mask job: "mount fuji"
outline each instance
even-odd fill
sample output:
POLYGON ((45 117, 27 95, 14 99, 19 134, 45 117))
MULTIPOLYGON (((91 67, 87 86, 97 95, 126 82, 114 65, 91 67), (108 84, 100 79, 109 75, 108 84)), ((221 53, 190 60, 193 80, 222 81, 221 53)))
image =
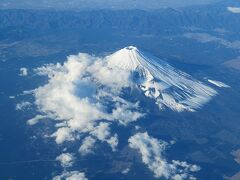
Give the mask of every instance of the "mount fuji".
POLYGON ((106 64, 108 67, 113 69, 118 68, 125 71, 131 73, 130 77, 131 81, 139 87, 144 93, 148 97, 154 99, 157 105, 161 108, 167 107, 173 110, 180 112, 185 110, 190 111, 194 111, 210 100, 213 96, 217 94, 215 90, 205 85, 201 82, 193 78, 189 75, 179 70, 174 68, 165 62, 160 59, 140 50, 133 46, 129 46, 118 51, 105 58, 106 64))

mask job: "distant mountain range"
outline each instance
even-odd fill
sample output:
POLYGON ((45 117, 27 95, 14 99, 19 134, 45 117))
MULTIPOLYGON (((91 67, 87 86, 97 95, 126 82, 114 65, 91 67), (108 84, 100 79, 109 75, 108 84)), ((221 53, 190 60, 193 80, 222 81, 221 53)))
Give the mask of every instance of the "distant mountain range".
POLYGON ((182 7, 184 6, 195 5, 211 3, 221 1, 219 0, 170 0, 172 1, 166 0, 142 0, 138 1, 134 0, 83 0, 67 0, 69 1, 61 0, 41 0, 37 1, 33 0, 20 0, 22 1, 14 0, 1 0, 0 4, 0 8, 5 9, 73 9, 77 10, 88 9, 143 9, 147 10, 152 9, 157 9, 165 7, 182 7))
POLYGON ((203 5, 181 8, 164 8, 156 10, 147 11, 143 10, 88 10, 84 11, 56 10, 21 10, 17 9, 5 10, 0 10, 0 48, 5 48, 2 52, 2 59, 13 57, 13 58, 20 57, 27 53, 28 56, 35 56, 63 53, 69 54, 76 53, 80 50, 90 53, 99 53, 107 51, 111 52, 120 47, 124 47, 133 44, 136 46, 152 53, 159 57, 169 59, 175 59, 186 62, 216 65, 239 56, 238 51, 239 47, 240 18, 240 14, 229 11, 228 7, 236 7, 240 6, 240 2, 231 0, 207 5, 203 5), (210 48, 216 51, 209 51, 210 48), (202 53, 204 50, 207 54, 202 53))
POLYGON ((224 28, 232 32, 240 32, 240 20, 239 15, 229 12, 226 4, 221 3, 217 5, 206 5, 182 9, 178 10, 170 8, 152 11, 151 12, 140 10, 115 10, 81 11, 82 12, 71 11, 29 10, 0 10, 0 29, 12 28, 16 28, 20 29, 23 28, 38 31, 72 29, 104 29, 120 31, 138 32, 142 34, 149 34, 147 33, 155 34, 162 32, 170 33, 172 32, 176 33, 187 27, 208 29, 219 28, 224 28))

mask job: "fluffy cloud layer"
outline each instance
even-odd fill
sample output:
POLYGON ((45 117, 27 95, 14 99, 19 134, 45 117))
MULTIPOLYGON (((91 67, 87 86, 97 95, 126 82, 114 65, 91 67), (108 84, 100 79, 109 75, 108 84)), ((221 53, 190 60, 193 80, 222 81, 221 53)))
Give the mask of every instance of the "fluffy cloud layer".
POLYGON ((75 158, 74 158, 73 154, 67 153, 63 153, 57 157, 56 160, 60 161, 62 167, 68 167, 72 166, 75 158))
POLYGON ((116 133, 114 136, 111 136, 109 124, 110 123, 100 122, 98 126, 91 132, 91 135, 95 136, 98 139, 103 142, 107 142, 111 147, 114 152, 116 149, 117 144, 118 146, 118 138, 116 133))
POLYGON ((17 104, 16 106, 16 110, 21 111, 26 109, 31 106, 31 103, 26 101, 22 101, 22 102, 17 104))
POLYGON ((28 125, 35 125, 36 124, 41 120, 46 118, 46 116, 38 115, 37 115, 31 119, 30 118, 27 122, 28 125))
POLYGON ((62 65, 58 64, 54 65, 52 64, 36 69, 36 72, 40 75, 48 76, 49 82, 45 85, 36 89, 34 93, 36 100, 35 104, 36 104, 40 112, 46 114, 47 116, 57 120, 57 124, 61 124, 51 136, 55 138, 57 143, 60 144, 66 141, 72 141, 76 138, 73 134, 80 133, 88 133, 103 142, 107 142, 112 148, 114 150, 118 143, 117 136, 110 133, 110 126, 112 122, 116 121, 123 124, 138 120, 142 115, 138 110, 138 104, 136 103, 127 101, 120 97, 122 88, 130 86, 129 73, 118 69, 114 70, 105 66, 104 62, 102 59, 86 54, 80 54, 76 56, 69 56, 67 61, 62 65), (102 122, 103 120, 108 122, 102 122))
POLYGON ((76 171, 73 171, 69 172, 64 172, 60 175, 54 177, 53 180, 88 180, 85 176, 85 174, 81 172, 76 171))
POLYGON ((23 67, 24 68, 20 68, 20 72, 19 75, 22 76, 27 76, 28 74, 28 69, 23 67))
POLYGON ((165 150, 168 145, 168 143, 164 141, 158 140, 150 136, 146 132, 144 133, 138 133, 133 136, 129 138, 129 146, 132 148, 137 150, 141 155, 143 163, 147 165, 148 167, 154 174, 157 178, 163 177, 167 179, 181 180, 184 179, 196 179, 191 175, 188 173, 190 172, 195 172, 200 170, 199 166, 188 164, 189 163, 173 160, 172 162, 168 162, 164 156, 165 150))
POLYGON ((89 136, 87 137, 83 140, 82 144, 79 149, 80 154, 82 155, 86 155, 94 152, 92 150, 94 146, 94 145, 96 142, 96 141, 93 137, 89 136))

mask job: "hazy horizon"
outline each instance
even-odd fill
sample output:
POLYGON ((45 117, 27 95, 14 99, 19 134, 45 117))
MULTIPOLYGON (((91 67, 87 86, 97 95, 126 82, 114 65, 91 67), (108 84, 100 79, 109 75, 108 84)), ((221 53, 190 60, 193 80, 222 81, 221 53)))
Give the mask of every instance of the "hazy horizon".
POLYGON ((83 0, 70 0, 67 2, 63 0, 40 0, 36 2, 35 0, 2 0, 0 3, 0 9, 156 9, 168 7, 175 7, 173 8, 195 5, 205 4, 217 2, 221 1, 219 0, 144 0, 140 1, 132 0, 114 0, 116 1, 110 0, 87 0, 89 1, 83 0))

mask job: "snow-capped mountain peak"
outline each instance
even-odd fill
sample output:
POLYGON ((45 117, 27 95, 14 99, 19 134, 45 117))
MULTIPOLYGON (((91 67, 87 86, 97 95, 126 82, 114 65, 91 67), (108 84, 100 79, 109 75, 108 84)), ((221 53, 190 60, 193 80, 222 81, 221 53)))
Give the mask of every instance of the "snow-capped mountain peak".
POLYGON ((122 49, 106 57, 107 66, 114 69, 115 68, 130 72, 132 75, 132 81, 137 84, 139 88, 143 91, 146 96, 154 99, 160 108, 167 107, 173 110, 180 111, 188 110, 189 111, 193 111, 200 107, 211 99, 211 97, 217 94, 215 90, 211 88, 199 81, 193 78, 189 75, 181 71, 174 68, 164 61, 160 59, 142 51, 133 46, 129 46, 122 49))
POLYGON ((140 66, 142 66, 142 64, 144 61, 139 50, 136 47, 132 46, 128 46, 130 47, 126 47, 118 51, 107 57, 108 60, 108 64, 111 66, 116 66, 123 69, 128 70, 134 71, 135 70, 140 66))

